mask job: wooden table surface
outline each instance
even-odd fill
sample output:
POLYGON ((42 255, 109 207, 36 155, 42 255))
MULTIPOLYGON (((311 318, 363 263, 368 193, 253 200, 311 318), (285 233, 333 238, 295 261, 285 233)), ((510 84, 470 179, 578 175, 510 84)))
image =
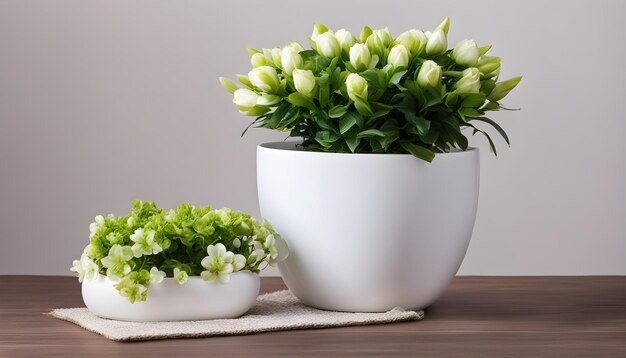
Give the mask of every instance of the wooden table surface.
MULTIPOLYGON (((255 335, 122 343, 114 342, 69 323, 42 314, 54 308, 83 306, 78 282, 71 277, 33 276, 0 276, 0 357, 73 356, 91 357, 104 355, 189 357, 274 356, 297 357, 304 356, 429 356, 477 356, 518 357, 522 356, 571 357, 626 357, 626 276, 610 277, 458 277, 443 296, 427 310, 423 321, 370 326, 275 332, 255 335)), ((261 291, 268 292, 285 288, 280 278, 263 278, 261 291)))

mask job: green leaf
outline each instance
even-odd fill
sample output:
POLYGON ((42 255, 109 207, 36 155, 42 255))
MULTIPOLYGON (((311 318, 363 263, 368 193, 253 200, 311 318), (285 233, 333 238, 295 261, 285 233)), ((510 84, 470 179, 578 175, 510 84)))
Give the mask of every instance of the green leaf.
POLYGON ((490 94, 495 86, 496 82, 497 81, 489 79, 487 80, 481 81, 481 83, 480 92, 487 96, 490 94))
POLYGON ((300 56, 306 61, 315 57, 318 56, 317 52, 313 50, 306 50, 299 52, 300 56))
POLYGON ((359 113, 365 116, 369 117, 373 115, 373 112, 370 107, 367 101, 357 96, 354 103, 355 107, 359 113))
POLYGON ((477 93, 475 94, 471 94, 463 95, 462 107, 470 107, 475 108, 479 107, 483 105, 486 99, 485 95, 481 93, 477 93))
POLYGON ((348 147, 353 154, 360 143, 361 139, 356 135, 353 132, 352 134, 346 137, 345 140, 348 147))
POLYGON ((465 118, 474 118, 482 116, 482 114, 477 110, 473 108, 463 107, 458 110, 458 111, 461 116, 465 121, 465 118))
POLYGON ((510 146, 510 142, 508 137, 506 133, 502 127, 494 121, 489 118, 485 117, 478 117, 471 120, 475 120, 485 122, 489 124, 494 127, 503 138, 508 145, 510 146))
POLYGON ((405 150, 414 156, 425 161, 430 162, 435 158, 435 154, 429 149, 412 143, 408 141, 401 141, 400 144, 405 150))
POLYGON ((495 111, 500 109, 502 107, 496 102, 488 102, 480 109, 483 111, 495 111))
POLYGON ((316 135, 315 140, 321 145, 326 148, 330 147, 333 143, 337 141, 340 137, 339 135, 326 131, 318 131, 316 135))
POLYGON ((396 119, 390 117, 379 129, 384 133, 384 137, 378 139, 381 145, 383 150, 386 151, 392 143, 396 141, 399 137, 400 132, 398 123, 396 119))
POLYGON ((445 97, 445 98, 444 102, 446 106, 451 107, 457 106, 456 105, 456 104, 459 98, 457 92, 449 92, 445 97))
POLYGON ((343 115, 339 120, 339 130, 341 134, 344 134, 354 126, 357 122, 356 117, 351 115, 343 115))
POLYGON ((439 133, 435 126, 434 124, 425 135, 420 136, 420 140, 421 140, 425 143, 430 145, 434 144, 439 137, 439 133))
POLYGON ((343 116, 346 112, 349 106, 350 105, 341 106, 343 105, 336 105, 330 109, 328 113, 330 118, 338 118, 343 116))
POLYGON ((319 127, 323 129, 324 130, 329 131, 335 133, 337 133, 337 129, 336 125, 324 111, 317 111, 314 118, 319 127))
POLYGON ((331 92, 335 90, 339 89, 344 82, 341 81, 341 69, 337 67, 332 71, 330 82, 331 92))
POLYGON ((403 76, 407 73, 407 70, 402 70, 404 71, 395 72, 391 77, 388 82, 391 84, 398 84, 403 76))
POLYGON ((311 109, 315 109, 315 105, 311 98, 305 96, 298 92, 293 92, 295 93, 291 93, 287 98, 287 101, 297 106, 304 107, 311 109))
POLYGON ((384 72, 379 69, 369 69, 359 74, 368 81, 369 90, 372 91, 381 90, 385 90, 387 87, 386 77, 384 72))
POLYGON ((325 108, 328 104, 330 97, 330 77, 328 74, 324 74, 316 78, 316 81, 319 87, 319 93, 318 97, 321 108, 325 108))
POLYGON ((488 134, 487 132, 480 130, 474 126, 470 124, 468 125, 473 128, 474 128, 473 135, 474 135, 479 132, 485 136, 488 141, 491 153, 492 152, 497 158, 497 151, 494 143, 491 138, 488 134))
POLYGON ((377 137, 384 137, 385 135, 382 131, 375 129, 369 129, 359 133, 357 136, 358 138, 377 137))
POLYGON ((406 111, 402 113, 404 113, 405 119, 408 122, 413 124, 417 130, 417 133, 421 136, 426 135, 428 132, 430 128, 430 121, 426 120, 424 117, 418 116, 411 112, 406 111))

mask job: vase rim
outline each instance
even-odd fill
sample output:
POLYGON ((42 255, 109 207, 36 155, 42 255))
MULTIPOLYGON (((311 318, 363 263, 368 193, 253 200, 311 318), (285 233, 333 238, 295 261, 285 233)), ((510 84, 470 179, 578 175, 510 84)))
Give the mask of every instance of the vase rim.
MULTIPOLYGON (((302 143, 299 141, 281 141, 279 142, 268 142, 257 145, 259 149, 276 150, 282 151, 301 152, 313 155, 331 155, 354 156, 408 156, 413 157, 413 155, 408 153, 347 153, 333 152, 313 151, 309 151, 302 149, 298 149, 295 145, 302 143)), ((445 155, 457 155, 465 153, 469 153, 478 151, 478 147, 469 147, 464 151, 455 147, 453 151, 442 153, 435 153, 436 156, 445 155)))

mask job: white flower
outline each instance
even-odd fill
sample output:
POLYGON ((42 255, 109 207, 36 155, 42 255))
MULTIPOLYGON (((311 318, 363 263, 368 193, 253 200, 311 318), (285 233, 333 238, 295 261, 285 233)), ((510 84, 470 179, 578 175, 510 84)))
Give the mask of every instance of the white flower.
MULTIPOLYGON (((233 245, 235 248, 239 248, 241 245, 241 240, 239 238, 235 238, 233 241, 233 245)), ((244 238, 245 240, 245 237, 244 238)))
POLYGON ((294 69, 303 67, 304 63, 303 59, 299 52, 302 52, 301 47, 299 48, 295 46, 288 46, 283 48, 281 54, 281 61, 284 73, 291 75, 294 69))
POLYGON ((435 62, 431 60, 426 60, 421 66, 418 73, 417 80, 418 85, 423 88, 432 87, 436 88, 441 85, 442 75, 442 70, 440 66, 435 62))
POLYGON ((501 64, 501 60, 499 57, 491 56, 481 56, 478 60, 477 67, 484 76, 488 78, 497 76, 500 72, 501 64))
POLYGON ((346 81, 347 91, 348 95, 351 100, 356 101, 359 97, 364 100, 367 100, 368 94, 368 86, 367 82, 364 78, 359 75, 355 73, 351 73, 351 74, 347 76, 346 81))
POLYGON ((107 277, 115 281, 130 273, 131 269, 128 261, 132 259, 134 255, 130 246, 122 246, 118 244, 114 244, 109 250, 108 256, 104 257, 101 261, 103 267, 107 268, 107 277))
POLYGON ((188 277, 188 273, 184 270, 180 270, 177 266, 175 269, 174 267, 173 274, 175 279, 178 283, 182 285, 183 284, 187 281, 188 277))
POLYGON ((386 49, 390 46, 393 40, 387 28, 382 29, 374 30, 372 34, 366 39, 366 43, 371 53, 379 55, 382 55, 386 49))
POLYGON ((428 40, 426 36, 423 31, 413 29, 404 32, 397 37, 394 42, 396 44, 401 44, 405 46, 413 55, 418 55, 422 53, 425 47, 428 40))
POLYGON ((269 66, 260 66, 251 70, 248 75, 250 82, 256 87, 267 93, 272 93, 277 92, 280 87, 280 80, 275 69, 269 66))
POLYGON ((161 283, 166 275, 164 271, 157 270, 159 269, 155 267, 152 267, 150 271, 150 283, 161 283))
POLYGON ((261 260, 265 257, 265 251, 264 251, 262 243, 256 240, 256 237, 254 237, 252 243, 251 248, 252 252, 249 256, 248 261, 251 265, 261 260))
POLYGON ((322 24, 318 23, 316 23, 315 22, 314 27, 312 34, 310 38, 314 43, 316 39, 320 34, 321 34, 329 31, 327 27, 322 24))
POLYGON ((271 234, 267 236, 265 240, 264 245, 268 252, 271 259, 275 259, 278 255, 278 253, 275 245, 276 241, 274 235, 271 234))
POLYGON ((452 57, 457 64, 464 66, 472 67, 476 65, 479 57, 479 50, 477 44, 472 40, 463 40, 457 44, 452 53, 452 57))
POLYGON ((315 76, 311 70, 307 70, 295 69, 293 72, 293 77, 294 85, 297 91, 302 94, 308 97, 312 97, 314 93, 316 87, 316 83, 315 76))
POLYGON ((342 49, 337 39, 332 32, 328 31, 319 35, 315 39, 315 43, 318 53, 323 56, 328 58, 332 58, 340 56, 342 49))
POLYGON ((431 55, 435 55, 444 53, 447 49, 447 38, 444 32, 440 29, 436 29, 429 38, 425 50, 426 50, 426 54, 431 55))
POLYGON ((81 256, 80 260, 73 260, 73 266, 70 270, 77 273, 78 279, 81 283, 84 279, 91 280, 97 278, 99 273, 99 269, 98 265, 93 262, 84 252, 81 256))
POLYGON ((444 53, 447 49, 447 36, 449 29, 450 23, 449 18, 445 18, 442 22, 430 35, 426 34, 428 38, 425 50, 427 55, 435 55, 444 53))
POLYGON ((378 62, 379 57, 376 55, 372 56, 368 47, 364 44, 357 43, 352 46, 349 51, 349 56, 350 64, 358 71, 362 71, 366 69, 375 67, 378 62))
POLYGON ((388 63, 397 68, 401 67, 405 68, 408 67, 410 56, 409 50, 402 44, 398 44, 393 46, 389 53, 388 58, 388 63))
POLYGON ((246 263, 246 259, 243 255, 237 254, 232 257, 232 261, 231 263, 233 267, 233 271, 235 272, 240 270, 244 268, 246 263))
POLYGON ((155 230, 149 230, 145 231, 141 228, 136 230, 135 230, 134 234, 130 235, 130 239, 135 243, 131 248, 132 251, 135 257, 140 257, 143 255, 147 255, 156 254, 162 251, 162 247, 155 241, 155 230))
POLYGON ((237 106, 238 108, 249 109, 255 106, 260 96, 256 92, 243 88, 242 88, 235 91, 233 101, 237 106))
POLYGON ((281 49, 276 47, 277 48, 267 49, 263 48, 263 54, 265 58, 265 65, 269 66, 273 66, 277 68, 282 68, 281 61, 281 49))
POLYGON ((201 272, 201 278, 206 281, 212 282, 217 281, 221 283, 227 283, 230 279, 230 273, 232 273, 234 269, 232 262, 234 254, 231 252, 226 250, 226 248, 223 244, 219 243, 216 245, 208 245, 207 250, 208 255, 201 260, 201 265, 208 270, 201 272))
POLYGON ((351 47, 352 46, 356 43, 356 39, 350 32, 345 29, 341 29, 337 31, 334 34, 337 39, 340 45, 340 46, 345 53, 348 53, 351 47))
POLYGON ((457 92, 461 94, 465 94, 478 93, 480 89, 480 72, 476 67, 472 67, 467 69, 462 72, 462 78, 455 83, 454 87, 457 92))
POLYGON ((92 223, 89 226, 90 234, 90 238, 94 236, 99 229, 104 226, 104 217, 101 215, 97 215, 94 220, 96 221, 92 223))
POLYGON ((253 67, 254 68, 262 66, 267 65, 267 61, 265 55, 257 52, 251 56, 250 61, 253 67))

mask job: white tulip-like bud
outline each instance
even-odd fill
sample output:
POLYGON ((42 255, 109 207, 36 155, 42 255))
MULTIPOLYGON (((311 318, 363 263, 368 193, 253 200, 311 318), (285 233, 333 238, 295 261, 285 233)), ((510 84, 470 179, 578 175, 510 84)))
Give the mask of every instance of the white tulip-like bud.
POLYGON ((328 58, 332 58, 340 56, 342 50, 338 40, 333 33, 329 31, 318 35, 315 39, 316 48, 318 53, 323 56, 328 58))
POLYGON ((248 75, 250 82, 256 87, 267 93, 274 93, 278 91, 280 87, 280 80, 275 69, 269 66, 260 66, 251 70, 248 75))
POLYGON ((293 42, 289 44, 289 46, 294 48, 300 52, 304 51, 304 48, 297 42, 293 42))
POLYGON ((263 48, 263 53, 266 60, 266 65, 271 66, 273 66, 277 68, 282 68, 281 63, 281 49, 276 47, 277 48, 267 49, 263 48))
POLYGON ((344 29, 341 29, 335 32, 335 36, 338 41, 341 48, 342 48, 343 52, 348 53, 350 49, 356 42, 356 38, 348 31, 344 29))
POLYGON ((387 62, 395 68, 401 68, 399 67, 407 68, 410 60, 410 55, 409 51, 403 44, 398 44, 393 46, 389 53, 387 62))
POLYGON ((319 23, 315 23, 314 26, 312 34, 310 38, 311 40, 315 42, 316 38, 321 34, 329 31, 327 27, 324 25, 319 23))
POLYGON ((349 51, 349 56, 350 64, 358 71, 362 71, 366 69, 373 68, 379 60, 377 55, 372 56, 367 46, 368 45, 357 43, 352 46, 349 51))
POLYGON ((501 64, 501 60, 499 57, 491 56, 481 56, 478 60, 477 67, 484 76, 488 78, 497 76, 500 72, 501 64))
POLYGON ((455 83, 454 87, 457 92, 461 94, 467 94, 478 93, 480 89, 480 72, 476 67, 472 67, 467 69, 462 72, 462 77, 455 83))
POLYGON ((379 55, 382 55, 386 49, 390 46, 393 41, 393 39, 390 34, 387 28, 383 29, 374 30, 372 34, 366 39, 366 43, 371 53, 379 55))
POLYGON ((264 98, 253 91, 243 88, 234 92, 233 104, 235 103, 240 113, 249 116, 258 116, 263 114, 270 110, 265 106, 261 106, 259 102, 264 98))
POLYGON ((413 29, 404 32, 397 37, 394 42, 396 44, 402 44, 410 51, 412 55, 418 55, 422 53, 427 43, 428 39, 423 31, 413 29))
POLYGON ((242 88, 235 91, 233 101, 239 109, 249 109, 255 106, 260 96, 252 90, 242 88))
POLYGON ((418 85, 423 88, 434 87, 432 88, 437 88, 441 86, 442 76, 442 70, 440 66, 435 62, 431 60, 426 60, 421 66, 418 73, 417 80, 418 85))
POLYGON ((316 86, 316 81, 315 76, 311 70, 294 69, 293 73, 293 77, 294 85, 297 91, 298 92, 308 97, 313 97, 316 86))
POLYGON ((346 84, 348 96, 351 100, 356 101, 359 96, 362 100, 367 100, 368 94, 368 85, 366 79, 355 73, 352 73, 346 77, 346 84))
POLYGON ((267 61, 263 53, 256 53, 251 56, 250 61, 253 67, 254 68, 262 66, 267 65, 267 61))
POLYGON ((463 40, 457 44, 452 53, 452 57, 455 62, 460 65, 465 66, 471 67, 476 66, 479 56, 479 48, 473 40, 463 40))
POLYGON ((427 55, 436 55, 444 53, 447 49, 447 38, 445 32, 441 29, 435 29, 431 35, 428 39, 426 46, 425 51, 427 55))
POLYGON ((450 23, 449 17, 446 17, 438 26, 436 29, 439 29, 443 31, 445 35, 447 35, 449 31, 450 23))
POLYGON ((288 74, 291 75, 294 69, 303 67, 304 63, 302 56, 299 53, 301 50, 294 46, 288 46, 283 48, 281 54, 281 62, 283 71, 288 74))

